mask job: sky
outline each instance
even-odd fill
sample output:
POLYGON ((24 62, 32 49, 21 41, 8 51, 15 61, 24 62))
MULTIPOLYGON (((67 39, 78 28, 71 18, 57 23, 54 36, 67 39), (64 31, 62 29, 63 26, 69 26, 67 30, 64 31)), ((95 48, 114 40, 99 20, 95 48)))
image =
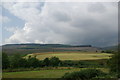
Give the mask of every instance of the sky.
POLYGON ((62 44, 81 45, 91 45, 99 47, 103 47, 107 46, 116 45, 118 41, 118 4, 114 2, 6 2, 8 3, 3 3, 0 9, 2 9, 2 13, 0 13, 0 23, 2 23, 2 45, 5 44, 11 44, 30 43, 49 44, 62 44))

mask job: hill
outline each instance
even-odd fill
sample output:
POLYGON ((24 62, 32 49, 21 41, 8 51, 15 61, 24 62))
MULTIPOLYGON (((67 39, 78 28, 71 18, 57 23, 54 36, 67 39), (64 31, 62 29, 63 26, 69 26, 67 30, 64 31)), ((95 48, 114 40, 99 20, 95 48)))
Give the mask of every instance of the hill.
POLYGON ((69 52, 73 51, 86 52, 100 52, 101 51, 100 48, 93 47, 90 45, 72 45, 58 44, 36 44, 30 43, 32 44, 7 44, 2 46, 2 51, 8 54, 8 55, 17 54, 27 54, 36 53, 51 52, 69 52))
POLYGON ((118 49, 118 45, 113 46, 103 47, 102 50, 108 50, 117 51, 118 49))

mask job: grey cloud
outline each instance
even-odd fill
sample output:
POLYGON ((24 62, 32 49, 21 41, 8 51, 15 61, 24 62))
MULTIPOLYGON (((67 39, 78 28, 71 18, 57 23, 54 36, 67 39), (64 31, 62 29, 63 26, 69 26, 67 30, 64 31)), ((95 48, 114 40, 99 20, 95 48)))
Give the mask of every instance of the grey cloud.
MULTIPOLYGON (((90 44, 94 46, 106 46, 115 44, 117 41, 117 7, 107 3, 95 3, 93 6, 93 3, 75 3, 68 5, 70 3, 45 3, 42 7, 41 13, 35 6, 33 9, 29 8, 35 12, 30 14, 28 14, 29 18, 25 18, 24 14, 25 15, 27 13, 22 13, 20 16, 19 12, 15 12, 19 9, 23 11, 28 9, 26 9, 18 8, 16 6, 15 10, 13 9, 8 9, 9 11, 13 10, 12 12, 18 16, 26 19, 25 26, 24 25, 23 29, 19 30, 7 39, 6 43, 8 42, 12 43, 16 43, 13 41, 18 41, 18 43, 25 42, 29 42, 52 43, 71 44, 79 44, 77 45, 86 44, 90 44), (97 11, 97 15, 96 13, 97 11)), ((23 6, 19 4, 17 4, 20 6, 23 6)), ((36 5, 31 5, 34 6, 36 5)))
POLYGON ((102 13, 106 11, 106 9, 104 5, 100 3, 95 3, 88 5, 88 10, 89 12, 93 12, 102 13))
POLYGON ((95 20, 91 18, 89 18, 89 15, 87 19, 85 17, 81 19, 77 19, 72 22, 71 25, 75 27, 90 28, 89 27, 97 26, 98 24, 99 23, 95 20), (96 24, 97 24, 97 25, 96 26, 96 24))
POLYGON ((70 16, 69 16, 65 13, 57 12, 52 15, 54 16, 56 20, 64 22, 69 21, 71 20, 70 16))

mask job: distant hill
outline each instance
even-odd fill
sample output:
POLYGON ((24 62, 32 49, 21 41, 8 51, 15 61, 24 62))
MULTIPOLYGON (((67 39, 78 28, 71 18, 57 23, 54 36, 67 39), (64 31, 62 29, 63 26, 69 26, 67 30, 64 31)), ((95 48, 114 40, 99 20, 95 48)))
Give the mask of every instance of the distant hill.
POLYGON ((118 50, 118 45, 114 46, 110 46, 102 48, 102 50, 111 50, 115 51, 118 50))
POLYGON ((70 45, 56 44, 8 44, 1 46, 4 48, 24 48, 22 49, 27 48, 25 49, 29 48, 27 49, 31 48, 29 49, 34 48, 32 49, 41 48, 45 48, 58 47, 72 47, 70 45))
POLYGON ((36 44, 32 43, 30 44, 7 44, 2 46, 2 51, 8 54, 8 55, 17 54, 25 54, 38 53, 53 52, 61 52, 65 51, 70 52, 68 51, 72 52, 70 51, 76 51, 91 52, 100 52, 100 48, 93 47, 90 45, 72 45, 58 44, 36 44))
POLYGON ((90 45, 72 45, 58 44, 36 44, 32 43, 34 44, 30 43, 32 44, 8 44, 1 46, 4 47, 17 47, 15 48, 20 47, 31 47, 36 48, 39 47, 37 48, 45 47, 43 48, 47 47, 45 48, 52 47, 93 47, 90 45))

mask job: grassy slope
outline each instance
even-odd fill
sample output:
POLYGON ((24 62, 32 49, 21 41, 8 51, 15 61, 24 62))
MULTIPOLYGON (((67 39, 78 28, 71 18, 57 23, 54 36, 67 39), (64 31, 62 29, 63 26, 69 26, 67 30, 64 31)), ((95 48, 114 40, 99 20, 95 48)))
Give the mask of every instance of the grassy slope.
MULTIPOLYGON (((52 70, 45 70, 35 71, 31 71, 17 72, 13 72, 3 73, 3 78, 61 78, 65 73, 69 72, 78 71, 82 69, 80 68, 77 68, 73 69, 64 69, 60 70, 56 69, 52 70)), ((102 68, 101 70, 105 72, 108 72, 108 69, 102 68)), ((86 69, 86 68, 85 67, 85 69, 86 69)))
POLYGON ((40 60, 42 60, 46 58, 47 57, 51 57, 55 56, 59 58, 61 60, 91 60, 104 59, 109 59, 112 54, 104 53, 93 53, 83 52, 79 52, 73 53, 75 52, 69 53, 66 52, 62 53, 64 52, 59 53, 55 52, 56 53, 48 53, 44 54, 38 53, 34 54, 36 53, 32 54, 28 54, 27 56, 32 55, 30 56, 35 56, 36 54, 36 57, 40 60))

